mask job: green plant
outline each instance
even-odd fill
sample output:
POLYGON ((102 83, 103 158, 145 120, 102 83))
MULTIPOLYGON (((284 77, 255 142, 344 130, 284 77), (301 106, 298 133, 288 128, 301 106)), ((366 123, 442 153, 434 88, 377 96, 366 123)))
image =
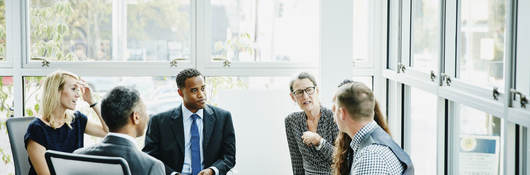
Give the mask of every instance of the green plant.
POLYGON ((257 60, 256 49, 254 43, 250 34, 248 33, 243 33, 234 37, 223 42, 221 41, 217 41, 214 45, 215 55, 233 60, 239 60, 240 58, 240 54, 243 53, 248 53, 252 57, 257 60))

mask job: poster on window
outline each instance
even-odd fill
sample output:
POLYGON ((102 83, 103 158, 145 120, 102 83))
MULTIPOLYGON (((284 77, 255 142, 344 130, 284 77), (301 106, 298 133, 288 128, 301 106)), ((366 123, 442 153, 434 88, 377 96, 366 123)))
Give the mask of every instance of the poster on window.
POLYGON ((500 153, 499 142, 500 136, 488 136, 466 135, 462 135, 460 138, 459 155, 460 175, 495 175, 499 174, 499 163, 500 153))

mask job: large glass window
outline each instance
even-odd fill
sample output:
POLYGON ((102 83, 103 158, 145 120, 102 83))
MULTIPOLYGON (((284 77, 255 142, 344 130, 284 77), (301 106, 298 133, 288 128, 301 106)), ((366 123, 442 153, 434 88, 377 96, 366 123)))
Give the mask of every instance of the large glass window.
POLYGON ((429 72, 431 71, 438 72, 439 68, 440 46, 440 22, 441 18, 440 7, 440 0, 417 0, 412 2, 412 23, 411 30, 412 28, 411 45, 411 66, 423 72, 429 72))
POLYGON ((428 92, 415 88, 411 88, 410 93, 410 126, 410 154, 411 158, 414 163, 415 173, 418 174, 436 174, 437 152, 437 100, 436 96, 428 92))
POLYGON ((319 1, 315 0, 298 1, 296 0, 277 0, 273 1, 265 0, 247 0, 243 1, 233 0, 211 0, 212 33, 211 36, 211 55, 213 60, 217 60, 220 58, 240 62, 297 62, 318 63, 319 37, 319 1))
POLYGON ((0 165, 0 169, 2 169, 2 172, 14 174, 14 170, 13 157, 12 157, 10 144, 7 132, 6 123, 7 119, 13 115, 13 77, 7 77, 3 76, 5 77, 0 77, 0 140, 2 140, 0 143, 0 158, 1 162, 0 165))
POLYGON ((371 42, 369 39, 370 33, 369 29, 371 24, 369 22, 370 17, 369 14, 370 10, 369 6, 371 1, 367 0, 357 0, 353 1, 353 5, 354 3, 353 12, 353 55, 353 59, 354 67, 372 67, 372 58, 369 58, 369 43, 371 42))
POLYGON ((172 60, 178 58, 189 59, 191 56, 191 23, 190 0, 127 0, 127 45, 124 57, 130 60, 145 61, 162 60, 172 60))
MULTIPOLYGON (((518 13, 517 30, 516 56, 515 65, 515 89, 520 92, 528 98, 530 98, 530 71, 527 66, 530 65, 530 49, 527 49, 530 44, 530 32, 526 32, 530 30, 530 12, 526 10, 520 10, 530 6, 530 1, 521 1, 517 3, 519 7, 518 13)), ((519 95, 514 99, 518 101, 514 103, 514 106, 519 107, 521 106, 520 99, 519 95)), ((530 104, 526 104, 526 109, 530 109, 530 104)))
MULTIPOLYGON (((181 98, 178 93, 174 77, 82 77, 82 79, 86 81, 93 91, 93 96, 98 102, 113 88, 120 85, 134 88, 139 91, 146 106, 148 115, 160 113, 175 107, 181 103, 181 98)), ((40 116, 39 112, 40 102, 42 92, 41 85, 46 77, 24 77, 24 94, 25 116, 40 116)), ((77 105, 76 109, 89 117, 89 121, 99 123, 97 116, 87 103, 83 102, 77 105)), ((85 147, 99 142, 101 138, 92 137, 85 134, 85 147)), ((139 137, 137 141, 139 148, 143 147, 144 139, 143 137, 139 137)))
POLYGON ((6 60, 5 55, 6 57, 6 51, 5 53, 6 47, 6 35, 7 37, 6 28, 5 9, 5 2, 4 0, 0 0, 0 62, 6 60))
POLYGON ((125 1, 97 0, 90 1, 70 0, 59 1, 49 0, 31 0, 29 5, 30 27, 30 54, 32 58, 44 58, 50 61, 154 61, 171 60, 175 58, 189 58, 191 54, 190 0, 180 0, 176 1, 168 0, 129 0, 125 1))
POLYGON ((459 131, 458 155, 459 163, 459 174, 467 175, 480 174, 486 174, 490 175, 499 174, 502 166, 502 141, 501 134, 502 130, 501 119, 492 115, 476 109, 462 105, 459 106, 458 115, 460 124, 459 131))
POLYGON ((519 163, 520 161, 519 168, 520 166, 519 173, 520 174, 529 174, 530 172, 529 167, 530 169, 530 148, 528 145, 528 144, 530 140, 530 134, 528 128, 529 127, 519 126, 520 127, 520 131, 519 133, 521 134, 519 138, 520 140, 519 144, 520 150, 519 163))
POLYGON ((504 89, 504 73, 503 69, 504 59, 506 15, 506 0, 461 0, 461 12, 459 24, 458 53, 458 78, 462 79, 473 84, 479 85, 492 86, 504 89))
POLYGON ((30 20, 30 44, 31 49, 30 54, 32 58, 40 57, 48 60, 59 61, 77 61, 100 60, 111 60, 112 26, 113 21, 112 18, 112 0, 79 1, 69 0, 65 1, 43 0, 31 0, 29 12, 30 20))

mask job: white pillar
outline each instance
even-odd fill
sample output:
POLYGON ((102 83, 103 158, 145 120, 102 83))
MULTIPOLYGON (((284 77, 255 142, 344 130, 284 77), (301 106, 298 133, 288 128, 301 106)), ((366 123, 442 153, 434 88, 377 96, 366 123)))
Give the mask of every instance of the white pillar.
POLYGON ((353 22, 353 0, 320 0, 321 7, 320 30, 321 36, 320 49, 321 47, 320 58, 320 91, 321 101, 324 106, 331 107, 333 95, 339 82, 345 79, 351 79, 353 75, 353 22))

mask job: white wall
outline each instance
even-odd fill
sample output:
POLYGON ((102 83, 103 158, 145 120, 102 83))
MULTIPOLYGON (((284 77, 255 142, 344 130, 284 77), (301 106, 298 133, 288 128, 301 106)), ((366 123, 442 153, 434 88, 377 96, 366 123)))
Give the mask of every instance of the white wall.
POLYGON ((292 173, 289 153, 284 126, 284 118, 291 112, 296 111, 300 111, 288 96, 287 88, 283 90, 222 90, 218 92, 217 99, 218 106, 231 112, 236 135, 236 165, 232 172, 237 175, 251 175, 290 174, 292 173))

